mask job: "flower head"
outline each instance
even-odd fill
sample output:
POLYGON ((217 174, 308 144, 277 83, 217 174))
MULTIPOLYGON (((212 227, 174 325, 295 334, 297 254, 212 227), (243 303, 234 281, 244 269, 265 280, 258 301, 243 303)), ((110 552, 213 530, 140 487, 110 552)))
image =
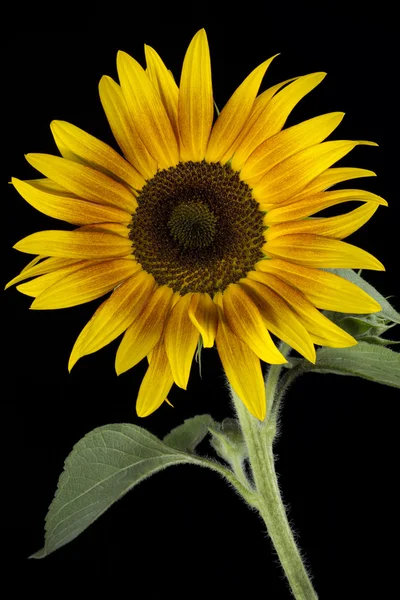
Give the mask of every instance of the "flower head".
POLYGON ((335 347, 353 346, 357 341, 325 317, 318 309, 367 314, 381 309, 376 301, 355 285, 322 269, 339 267, 383 270, 382 264, 370 254, 341 240, 362 226, 385 201, 377 195, 359 189, 331 189, 335 184, 375 174, 359 168, 331 168, 358 144, 373 144, 360 141, 323 141, 338 127, 344 113, 327 113, 283 130, 287 117, 296 104, 323 80, 325 73, 315 73, 283 82, 258 95, 260 85, 273 57, 252 70, 215 119, 209 50, 205 30, 196 33, 185 55, 179 87, 155 50, 146 46, 146 70, 133 58, 120 51, 117 61, 119 85, 107 76, 100 81, 100 97, 109 123, 124 157, 83 130, 60 120, 50 124, 61 157, 39 154, 27 154, 27 159, 45 178, 27 181, 12 179, 14 186, 28 202, 43 213, 78 226, 72 231, 44 231, 30 235, 14 245, 17 250, 38 256, 7 285, 18 283, 17 290, 34 297, 32 309, 54 309, 78 305, 110 293, 80 334, 71 353, 70 370, 79 358, 97 351, 123 334, 116 356, 116 373, 123 373, 147 356, 149 364, 137 397, 138 416, 148 416, 165 401, 173 383, 186 389, 196 347, 216 347, 232 387, 254 415, 263 420, 267 402, 259 359, 275 365, 286 362, 271 337, 270 332, 290 345, 312 363, 315 359, 314 344, 335 347), (327 218, 311 217, 325 208, 348 201, 361 201, 361 206, 345 214, 327 218))

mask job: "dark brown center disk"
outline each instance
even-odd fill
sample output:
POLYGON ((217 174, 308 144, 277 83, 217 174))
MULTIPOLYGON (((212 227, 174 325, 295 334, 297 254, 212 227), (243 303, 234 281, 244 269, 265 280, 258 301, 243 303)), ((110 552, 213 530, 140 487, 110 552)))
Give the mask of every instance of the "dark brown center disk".
POLYGON ((243 277, 254 268, 255 263, 263 258, 262 247, 265 242, 264 234, 263 215, 248 186, 230 166, 202 161, 180 163, 175 167, 160 171, 143 187, 137 199, 138 207, 132 218, 130 233, 135 258, 148 273, 152 274, 159 285, 167 285, 182 295, 189 292, 207 292, 212 296, 243 277))

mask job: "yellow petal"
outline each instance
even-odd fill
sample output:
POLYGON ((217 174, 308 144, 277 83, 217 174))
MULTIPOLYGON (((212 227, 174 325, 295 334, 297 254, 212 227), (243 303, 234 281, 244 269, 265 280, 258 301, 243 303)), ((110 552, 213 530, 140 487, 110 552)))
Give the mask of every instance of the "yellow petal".
POLYGON ((338 348, 356 345, 357 341, 350 335, 336 325, 316 309, 303 293, 286 283, 281 279, 274 275, 269 273, 257 271, 247 274, 253 281, 257 281, 272 289, 287 302, 296 315, 298 320, 302 323, 308 332, 312 341, 321 345, 338 348))
POLYGON ((63 231, 51 230, 32 234, 24 238, 14 245, 14 249, 30 254, 44 254, 42 255, 78 259, 96 259, 122 257, 131 253, 132 246, 131 241, 111 233, 94 232, 84 231, 63 231))
POLYGON ((130 369, 146 357, 158 342, 162 334, 165 322, 169 311, 173 293, 172 289, 167 286, 161 286, 153 290, 143 310, 126 331, 119 346, 116 356, 115 368, 118 375, 130 369))
POLYGON ((109 232, 125 238, 129 238, 129 228, 125 225, 121 223, 97 223, 93 224, 83 225, 75 230, 81 232, 83 231, 92 232, 109 232))
POLYGON ((245 405, 251 414, 260 420, 264 420, 266 413, 266 403, 265 388, 259 359, 251 349, 235 335, 228 325, 224 314, 223 307, 222 295, 219 291, 214 297, 214 301, 217 306, 218 314, 218 327, 216 339, 217 349, 226 375, 233 389, 245 405))
POLYGON ((28 278, 38 276, 69 266, 79 261, 73 260, 66 258, 49 258, 41 261, 38 265, 38 261, 42 259, 42 257, 38 256, 27 265, 21 272, 21 273, 8 282, 4 289, 6 289, 15 284, 28 278))
POLYGON ((245 128, 246 134, 249 130, 248 125, 253 126, 256 121, 263 112, 268 104, 278 91, 289 83, 300 78, 298 77, 294 77, 278 83, 271 87, 266 90, 257 96, 254 102, 251 113, 245 128))
POLYGON ((305 357, 310 362, 315 363, 316 358, 314 346, 306 329, 299 320, 285 301, 277 294, 273 290, 262 283, 257 279, 258 273, 254 272, 254 279, 252 276, 252 272, 248 272, 248 278, 240 280, 239 284, 246 294, 251 297, 258 309, 265 324, 272 333, 281 339, 305 357))
POLYGON ((337 190, 325 192, 319 192, 312 196, 306 197, 290 204, 278 205, 267 212, 264 219, 264 223, 269 226, 278 223, 300 219, 307 217, 331 206, 350 201, 361 201, 379 205, 387 206, 387 201, 375 194, 362 190, 350 189, 344 190, 337 190))
POLYGON ((131 117, 124 97, 121 88, 114 80, 107 76, 103 76, 99 84, 99 93, 103 108, 114 136, 119 146, 127 159, 145 179, 149 179, 153 177, 157 170, 157 162, 149 153, 141 139, 137 131, 134 121, 131 117))
POLYGON ((80 162, 103 172, 109 176, 127 184, 136 189, 141 189, 145 182, 143 177, 132 165, 123 158, 112 148, 103 142, 79 128, 67 122, 58 120, 54 120, 51 124, 51 129, 58 148, 63 157, 70 160, 80 162))
POLYGON ((341 141, 324 142, 306 149, 280 163, 264 175, 258 183, 254 185, 253 195, 258 201, 273 204, 282 202, 298 193, 313 179, 351 151, 354 147, 361 144, 368 145, 377 145, 371 142, 355 141, 341 141))
POLYGON ((212 126, 214 113, 210 56, 206 33, 203 28, 193 38, 187 50, 184 60, 181 75, 179 93, 179 125, 181 145, 180 156, 181 161, 200 161, 204 159, 212 126))
POLYGON ((314 218, 298 221, 293 221, 269 227, 265 233, 266 240, 270 241, 278 237, 285 235, 302 233, 310 233, 329 237, 341 240, 348 236, 360 228, 371 218, 378 208, 376 203, 367 202, 362 206, 346 214, 328 218, 314 218))
POLYGON ((173 384, 173 378, 169 362, 164 345, 163 339, 160 340, 153 350, 149 366, 143 379, 140 387, 136 403, 136 410, 139 417, 144 417, 148 416, 152 413, 165 401, 170 390, 173 384))
POLYGON ((236 284, 230 284, 223 293, 223 308, 225 317, 230 328, 236 336, 240 339, 260 358, 264 361, 273 364, 281 364, 287 362, 286 360, 276 347, 264 323, 258 307, 244 290, 243 288, 236 284))
POLYGON ((268 255, 290 260, 292 262, 306 266, 318 268, 350 268, 378 270, 385 270, 381 262, 369 253, 357 247, 342 241, 311 234, 294 234, 292 235, 285 235, 267 242, 263 249, 268 255))
POLYGON ((203 347, 208 348, 213 347, 217 329, 218 322, 217 317, 217 310, 209 294, 205 293, 194 293, 188 310, 189 318, 200 333, 202 337, 203 347))
POLYGON ((231 163, 233 169, 239 171, 246 160, 241 157, 240 152, 236 155, 237 150, 242 147, 244 140, 246 139, 249 132, 259 120, 260 117, 275 94, 283 87, 297 78, 291 78, 269 88, 255 98, 250 114, 243 128, 231 147, 230 151, 233 155, 231 163))
MULTIPOLYGON (((95 264, 88 265, 65 276, 46 289, 38 296, 31 306, 32 309, 56 309, 74 306, 88 302, 102 296, 110 291, 141 268, 138 264, 130 260, 119 259, 101 262, 97 260, 95 264)), ((45 275, 42 277, 49 277, 49 275, 45 275)))
POLYGON ((193 324, 188 313, 192 295, 191 293, 181 296, 171 311, 167 321, 164 334, 165 342, 165 347, 168 358, 175 383, 181 388, 186 389, 189 377, 194 354, 199 338, 199 333, 197 329, 193 324))
POLYGON ((129 327, 142 311, 154 287, 154 278, 145 271, 141 270, 135 273, 115 289, 110 298, 103 302, 79 335, 72 350, 68 366, 69 372, 81 356, 96 352, 114 340, 129 327))
POLYGON ((77 195, 83 198, 100 204, 114 206, 131 213, 137 208, 137 202, 135 196, 123 185, 110 178, 99 171, 72 161, 59 157, 43 154, 31 154, 26 155, 27 161, 36 169, 43 174, 77 195))
POLYGON ((50 179, 46 178, 39 178, 37 179, 23 180, 28 184, 32 186, 41 191, 59 196, 64 196, 66 197, 79 199, 79 196, 68 190, 63 186, 50 179))
POLYGON ((205 158, 209 162, 215 162, 220 161, 225 162, 230 159, 233 153, 231 149, 233 144, 243 128, 250 114, 261 83, 266 71, 273 60, 278 55, 275 55, 254 69, 236 90, 222 110, 212 130, 205 158))
POLYGON ((262 112, 256 107, 258 114, 251 116, 251 125, 236 151, 235 155, 232 161, 232 168, 235 170, 240 170, 252 152, 262 143, 267 139, 280 131, 284 125, 289 114, 300 100, 320 83, 326 75, 326 73, 313 73, 296 79, 273 97, 263 108, 262 112))
POLYGON ((31 260, 22 270, 21 273, 27 270, 29 270, 35 266, 41 261, 47 257, 41 256, 37 256, 31 260))
POLYGON ((66 221, 73 224, 79 225, 112 221, 128 224, 131 220, 131 215, 127 212, 115 207, 107 206, 75 198, 72 193, 69 199, 65 194, 59 195, 44 191, 33 185, 12 177, 12 183, 16 189, 26 201, 36 209, 49 216, 58 219, 66 221))
POLYGON ((124 52, 119 51, 117 60, 118 73, 122 89, 132 121, 142 141, 151 155, 157 162, 159 168, 168 168, 177 164, 179 160, 179 153, 178 144, 170 121, 156 89, 139 63, 133 58, 124 52))
POLYGON ((80 269, 97 261, 88 261, 84 261, 74 262, 73 265, 69 264, 61 268, 56 269, 37 277, 30 281, 17 286, 17 290, 22 293, 35 298, 58 281, 64 278, 68 275, 80 269))
POLYGON ((257 147, 248 158, 242 169, 241 178, 251 186, 253 180, 255 181, 264 175, 278 164, 297 153, 305 149, 321 142, 325 139, 333 132, 343 119, 344 113, 337 112, 323 115, 310 119, 299 124, 284 130, 271 137, 257 147))
POLYGON ((332 273, 302 266, 275 258, 271 260, 263 260, 254 265, 257 271, 272 273, 292 286, 298 289, 318 308, 341 312, 349 312, 361 314, 373 313, 381 310, 380 305, 365 292, 349 281, 332 273))
POLYGON ((179 139, 178 116, 178 105, 179 89, 173 78, 159 55, 152 47, 145 45, 145 53, 148 76, 157 90, 170 120, 177 140, 179 139))
POLYGON ((358 178, 376 176, 376 174, 372 171, 365 169, 346 167, 333 167, 335 168, 330 168, 323 172, 315 178, 297 195, 290 200, 296 201, 326 190, 338 183, 358 178))

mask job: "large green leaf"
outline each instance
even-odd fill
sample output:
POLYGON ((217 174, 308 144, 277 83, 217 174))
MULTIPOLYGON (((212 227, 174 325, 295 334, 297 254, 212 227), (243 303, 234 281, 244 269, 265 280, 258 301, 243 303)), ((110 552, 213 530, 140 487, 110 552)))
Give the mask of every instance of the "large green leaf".
POLYGON ((88 434, 76 444, 65 462, 64 471, 60 477, 55 497, 49 508, 46 520, 45 547, 31 556, 33 558, 43 558, 74 539, 99 517, 114 503, 140 482, 155 473, 171 465, 189 463, 207 467, 218 472, 240 491, 242 487, 232 472, 219 463, 177 450, 166 444, 144 429, 131 424, 113 424, 97 428, 88 434))
POLYGON ((322 348, 317 351, 317 359, 316 364, 307 366, 307 371, 311 371, 325 373, 332 373, 356 376, 390 386, 400 388, 400 354, 393 351, 385 347, 360 341, 355 347, 337 349, 331 348, 322 348))

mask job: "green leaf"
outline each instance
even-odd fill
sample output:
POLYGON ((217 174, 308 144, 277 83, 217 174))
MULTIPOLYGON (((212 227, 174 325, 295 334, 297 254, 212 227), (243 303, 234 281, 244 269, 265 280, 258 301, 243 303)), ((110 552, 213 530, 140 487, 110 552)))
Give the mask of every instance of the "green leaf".
POLYGON ((185 420, 183 424, 175 428, 168 434, 164 437, 163 442, 177 450, 193 453, 197 445, 206 437, 209 432, 208 428, 214 425, 214 421, 211 416, 206 414, 207 415, 201 415, 185 420))
POLYGON ((383 338, 376 336, 369 335, 363 337, 363 341, 368 343, 371 344, 382 345, 380 346, 395 345, 400 344, 400 341, 391 340, 383 338))
POLYGON ((60 477, 55 497, 50 506, 46 519, 45 547, 30 558, 43 558, 74 539, 109 508, 114 503, 136 485, 151 475, 171 465, 193 462, 190 457, 166 445, 144 429, 131 424, 113 424, 95 429, 77 443, 66 460, 64 470, 60 477))
POLYGON ((395 323, 400 324, 400 315, 390 304, 385 297, 380 294, 374 287, 357 274, 352 269, 325 269, 355 284, 362 289, 378 302, 381 306, 381 311, 373 314, 379 316, 395 323))
POLYGON ((317 360, 315 365, 309 365, 307 370, 317 372, 356 376, 390 386, 400 388, 400 355, 392 350, 385 347, 364 342, 360 342, 355 346, 348 348, 337 349, 331 348, 322 348, 317 351, 317 360))
MULTIPOLYGON (((44 548, 33 554, 30 558, 43 558, 73 540, 118 500, 140 482, 168 466, 180 464, 192 464, 211 469, 223 477, 252 506, 256 506, 257 499, 255 494, 240 480, 234 472, 217 461, 177 450, 166 444, 144 429, 132 424, 111 424, 93 430, 77 443, 65 461, 64 470, 60 477, 54 499, 49 508, 46 518, 44 548)), ((191 448, 199 443, 200 433, 208 432, 207 424, 214 423, 209 414, 187 420, 182 427, 187 427, 193 434, 196 429, 197 434, 192 437, 191 448)), ((179 443, 183 446, 182 437, 178 436, 179 443)))

